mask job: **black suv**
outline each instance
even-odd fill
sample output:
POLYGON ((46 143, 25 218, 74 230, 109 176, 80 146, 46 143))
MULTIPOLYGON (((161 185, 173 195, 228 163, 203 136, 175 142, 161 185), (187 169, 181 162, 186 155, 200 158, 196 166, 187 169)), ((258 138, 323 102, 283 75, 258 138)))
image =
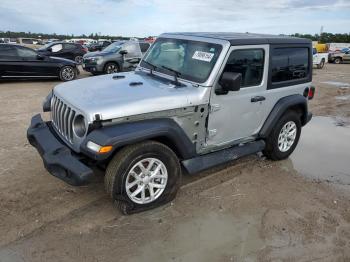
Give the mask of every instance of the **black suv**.
POLYGON ((100 41, 96 43, 92 43, 92 44, 88 46, 88 50, 91 52, 98 51, 104 50, 103 49, 111 44, 111 42, 109 41, 100 41))
POLYGON ((36 50, 41 54, 47 56, 61 57, 67 59, 74 60, 76 63, 81 64, 83 60, 83 55, 87 53, 88 50, 80 44, 75 43, 59 42, 53 42, 55 43, 50 43, 36 50))
POLYGON ((67 81, 74 80, 79 72, 75 62, 67 59, 43 56, 32 49, 18 45, 10 44, 0 44, 0 79, 19 78, 55 78, 59 77, 62 81, 67 81))

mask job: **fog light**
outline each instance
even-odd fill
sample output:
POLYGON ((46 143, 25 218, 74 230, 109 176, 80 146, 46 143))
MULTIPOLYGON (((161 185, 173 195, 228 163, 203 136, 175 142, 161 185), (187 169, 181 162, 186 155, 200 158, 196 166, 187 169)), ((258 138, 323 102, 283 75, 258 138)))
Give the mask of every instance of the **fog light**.
POLYGON ((111 151, 113 147, 111 146, 102 146, 95 143, 91 141, 88 141, 87 145, 87 149, 88 148, 93 151, 97 153, 101 153, 101 154, 110 152, 111 151))

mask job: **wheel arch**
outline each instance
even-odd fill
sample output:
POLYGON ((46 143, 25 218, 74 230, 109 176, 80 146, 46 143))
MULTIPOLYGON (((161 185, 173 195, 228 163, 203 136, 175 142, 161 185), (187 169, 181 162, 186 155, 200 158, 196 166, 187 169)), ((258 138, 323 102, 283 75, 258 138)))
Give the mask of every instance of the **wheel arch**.
POLYGON ((81 151, 96 160, 108 160, 117 152, 124 147, 132 144, 139 143, 146 140, 151 140, 159 142, 167 146, 172 149, 179 159, 188 159, 196 156, 196 149, 195 145, 188 137, 180 126, 172 119, 152 119, 148 120, 144 120, 135 122, 125 123, 99 128, 90 132, 81 146, 81 151), (87 141, 91 141, 100 145, 112 145, 114 150, 107 154, 96 154, 90 151, 87 147, 87 141))
POLYGON ((310 120, 310 115, 308 109, 307 98, 301 95, 291 95, 280 99, 275 105, 271 111, 269 115, 265 121, 259 133, 259 137, 265 138, 268 137, 273 128, 281 117, 282 117, 285 112, 289 111, 293 111, 297 112, 300 116, 302 127, 310 120))

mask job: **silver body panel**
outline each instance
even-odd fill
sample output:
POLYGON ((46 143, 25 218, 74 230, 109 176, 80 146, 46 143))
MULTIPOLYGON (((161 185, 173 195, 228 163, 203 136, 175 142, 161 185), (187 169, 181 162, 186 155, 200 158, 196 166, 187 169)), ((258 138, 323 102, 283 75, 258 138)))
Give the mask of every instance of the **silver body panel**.
MULTIPOLYGON (((86 126, 94 121, 97 114, 100 120, 111 120, 108 125, 153 118, 171 118, 178 123, 192 142, 196 144, 196 149, 199 154, 217 150, 246 141, 253 140, 258 133, 277 101, 283 97, 294 94, 303 94, 304 89, 312 83, 308 83, 275 89, 267 90, 269 62, 269 44, 256 45, 232 46, 229 41, 212 38, 174 34, 164 34, 159 37, 183 39, 221 44, 223 49, 208 79, 203 83, 195 83, 179 78, 184 87, 178 87, 166 80, 174 80, 173 76, 153 71, 154 76, 149 74, 149 69, 144 68, 139 65, 134 72, 117 73, 126 77, 114 80, 112 75, 106 75, 82 79, 61 84, 54 88, 54 96, 76 114, 82 114, 85 118, 86 126), (236 92, 230 92, 225 95, 215 95, 215 89, 230 53, 238 49, 251 49, 260 48, 265 50, 265 57, 263 78, 260 85, 244 88, 236 92), (267 100, 253 104, 250 99, 255 96, 264 96, 267 100), (141 85, 131 86, 131 82, 141 82, 141 85), (204 110, 196 112, 196 105, 204 110), (207 115, 208 122, 206 127, 207 115)), ((55 127, 59 134, 74 151, 79 152, 80 145, 84 138, 79 138, 73 131, 73 135, 56 123, 55 127)), ((57 118, 57 106, 52 115, 53 119, 57 118)), ((71 120, 69 112, 61 111, 68 116, 67 123, 71 120)))

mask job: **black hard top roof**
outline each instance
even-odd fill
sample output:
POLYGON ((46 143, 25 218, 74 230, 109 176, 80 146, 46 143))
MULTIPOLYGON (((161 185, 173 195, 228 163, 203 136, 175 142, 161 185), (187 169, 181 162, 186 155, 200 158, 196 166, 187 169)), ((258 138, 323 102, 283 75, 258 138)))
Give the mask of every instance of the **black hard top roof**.
POLYGON ((172 35, 181 35, 199 37, 203 37, 217 39, 230 41, 231 45, 244 45, 251 44, 249 45, 262 44, 311 44, 312 42, 311 40, 307 39, 287 36, 281 35, 256 34, 248 33, 241 33, 219 32, 180 32, 176 33, 166 33, 172 35))

